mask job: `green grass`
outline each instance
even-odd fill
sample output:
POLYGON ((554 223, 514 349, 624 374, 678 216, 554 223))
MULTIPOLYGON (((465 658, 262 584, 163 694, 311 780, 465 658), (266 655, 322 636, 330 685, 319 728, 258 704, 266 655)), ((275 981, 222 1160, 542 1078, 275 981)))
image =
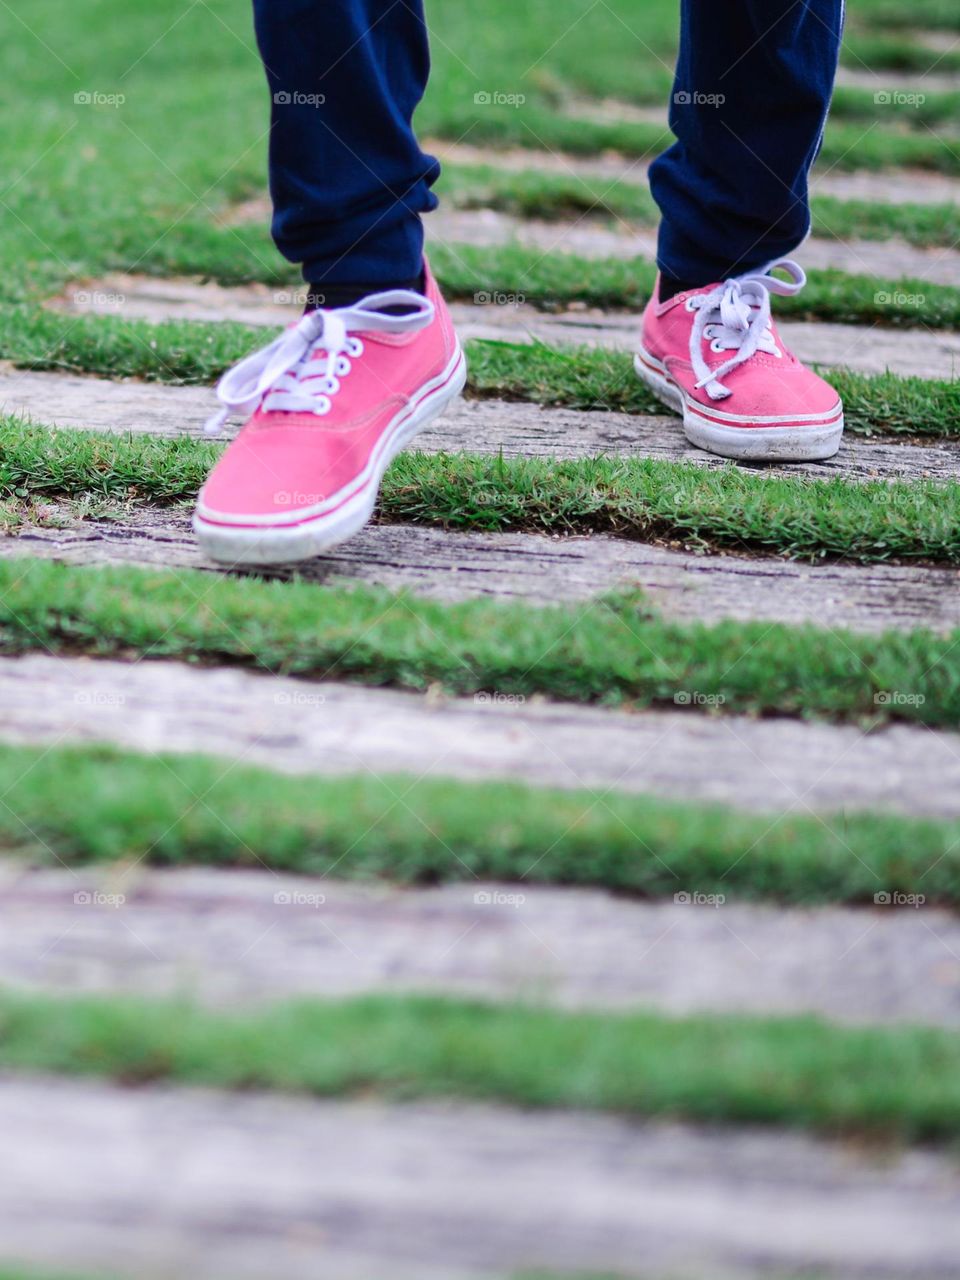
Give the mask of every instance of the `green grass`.
MULTIPOLYGON (((467 101, 436 117, 429 111, 420 114, 431 136, 456 142, 465 140, 493 148, 519 147, 535 151, 561 151, 573 156, 590 156, 607 151, 638 160, 652 159, 674 142, 666 124, 639 122, 608 122, 561 114, 533 99, 519 111, 510 106, 485 108, 481 117, 467 101)), ((835 119, 828 127, 817 163, 822 170, 879 170, 907 166, 953 176, 960 174, 960 153, 954 132, 941 134, 917 121, 915 133, 904 128, 909 121, 903 109, 882 108, 885 114, 872 116, 869 121, 835 119)))
MULTIPOLYGON (((642 310, 653 289, 656 267, 648 259, 586 258, 571 253, 548 253, 511 244, 492 248, 462 245, 436 245, 430 255, 437 277, 450 297, 471 299, 480 291, 522 295, 529 304, 545 308, 578 301, 605 309, 642 310)), ((794 297, 776 299, 777 316, 800 319, 815 318, 848 324, 873 323, 913 328, 956 328, 960 323, 960 289, 904 277, 898 280, 820 269, 809 280, 804 292, 794 297)))
POLYGON ((224 370, 276 335, 276 331, 265 330, 228 322, 201 323, 178 320, 153 324, 107 316, 66 316, 39 309, 22 307, 0 312, 0 357, 35 370, 56 370, 93 373, 115 378, 136 377, 173 384, 204 384, 214 381, 224 370))
MULTIPOLYGON (((473 300, 478 291, 519 295, 532 306, 547 311, 572 303, 583 303, 609 310, 641 310, 653 292, 656 266, 647 258, 585 257, 574 253, 548 252, 514 243, 492 246, 445 243, 432 246, 431 263, 440 284, 450 298, 473 300)), ((960 327, 960 289, 923 280, 848 273, 837 270, 819 270, 813 273, 801 295, 776 299, 776 312, 781 317, 928 329, 960 327)), ((296 283, 290 270, 277 272, 272 261, 258 254, 245 261, 236 243, 218 232, 180 250, 177 261, 158 264, 145 257, 140 269, 166 274, 171 266, 181 273, 208 276, 228 283, 248 280, 289 287, 296 283)), ((0 325, 0 356, 16 359, 25 346, 55 349, 60 335, 68 342, 79 317, 40 312, 32 306, 13 310, 0 325)), ((106 317, 94 317, 98 323, 106 323, 106 317)))
MULTIPOLYGON (((561 151, 573 156, 590 156, 607 151, 632 159, 652 159, 675 140, 665 123, 603 121, 562 114, 534 96, 519 110, 509 106, 484 108, 480 116, 469 98, 461 101, 442 114, 426 109, 420 115, 421 126, 433 137, 495 148, 519 147, 535 151, 561 151)), ((955 176, 960 174, 960 153, 954 133, 940 134, 917 120, 915 133, 907 130, 907 109, 884 108, 867 121, 836 118, 828 127, 817 163, 823 170, 877 170, 907 166, 955 176)), ((867 100, 873 105, 872 93, 867 100)))
POLYGON ((598 531, 647 540, 662 537, 707 545, 808 558, 837 557, 861 563, 914 559, 960 563, 960 485, 929 482, 885 482, 815 481, 743 471, 732 466, 710 470, 691 464, 639 458, 547 459, 502 459, 490 456, 409 454, 396 462, 383 488, 380 508, 383 518, 453 528, 569 533, 598 531))
POLYGON ((0 747, 0 850, 38 865, 78 866, 144 859, 154 866, 211 865, 404 884, 464 883, 470 895, 477 880, 598 887, 633 896, 669 900, 679 891, 724 895, 729 901, 772 901, 797 904, 872 904, 876 893, 924 894, 927 905, 960 906, 960 822, 931 821, 876 814, 752 814, 713 805, 603 789, 563 791, 507 782, 466 782, 405 776, 294 777, 202 756, 140 756, 109 747, 0 747))
MULTIPOLYGON (((0 352, 7 358, 33 369, 54 369, 120 377, 134 377, 177 385, 212 383, 228 367, 274 336, 275 332, 231 323, 207 324, 176 321, 155 325, 106 317, 63 318, 43 312, 30 324, 0 323, 0 352)), ((466 345, 469 367, 468 393, 585 409, 607 409, 641 413, 663 413, 663 406, 634 375, 630 354, 604 349, 470 340, 466 345)), ((960 379, 938 380, 892 374, 866 375, 840 369, 824 370, 844 400, 846 431, 864 435, 885 434, 934 438, 960 435, 960 379)))
MULTIPOLYGON (((554 348, 541 343, 527 345, 480 341, 468 342, 469 390, 475 395, 514 399, 586 410, 605 409, 645 414, 665 412, 662 405, 634 375, 630 354, 611 350, 582 347, 554 348)), ((864 436, 883 435, 940 438, 960 435, 960 379, 939 381, 893 374, 866 375, 840 369, 826 369, 822 371, 844 400, 845 431, 864 436)))
POLYGON ((437 998, 364 998, 334 1002, 302 1001, 241 1013, 224 1013, 181 1002, 1 995, 0 1000, 0 1067, 8 1071, 37 1071, 110 1078, 129 1085, 157 1081, 232 1089, 268 1088, 331 1097, 375 1093, 396 1100, 445 1097, 537 1108, 564 1107, 717 1123, 773 1125, 903 1141, 952 1142, 960 1138, 960 1036, 931 1028, 841 1028, 814 1018, 669 1017, 648 1013, 616 1014, 566 1013, 519 1005, 501 1006, 437 998))
MULTIPOLYGON (((960 47, 937 52, 921 43, 909 40, 903 33, 878 30, 848 11, 848 21, 841 57, 842 64, 857 70, 871 69, 877 71, 915 72, 920 76, 929 71, 939 74, 960 71, 960 47)), ((897 13, 905 12, 902 8, 898 8, 897 13)))
MULTIPOLYGON (((65 0, 13 0, 10 19, 22 36, 0 46, 0 109, 7 117, 3 219, 0 231, 0 297, 22 325, 36 322, 26 307, 73 279, 118 267, 169 272, 216 240, 215 268, 228 273, 232 259, 262 278, 289 279, 290 273, 265 236, 217 228, 213 219, 229 205, 263 191, 268 103, 245 0, 212 0, 186 10, 175 0, 132 9, 128 0, 91 0, 81 7, 65 0), (73 93, 92 88, 126 95, 120 108, 77 106, 73 93), (91 197, 109 189, 110 201, 91 197), (26 94, 32 110, 21 111, 26 94)), ((589 125, 561 114, 568 94, 662 100, 669 84, 678 29, 674 0, 616 0, 594 9, 586 23, 581 0, 537 0, 521 9, 506 0, 481 0, 471 7, 444 3, 429 13, 434 32, 434 78, 417 120, 422 132, 539 146, 563 144, 591 154, 610 144, 646 155, 669 143, 669 135, 654 126, 589 125), (529 95, 523 109, 476 106, 474 93, 495 88, 529 95)), ((879 125, 864 136, 862 124, 837 122, 827 133, 823 164, 883 166, 909 161, 960 172, 957 148, 927 132, 903 134, 879 125)))
POLYGON ((361 586, 347 590, 308 583, 213 577, 200 571, 152 572, 129 568, 77 568, 40 560, 18 559, 0 564, 0 651, 8 655, 38 651, 121 657, 133 655, 228 663, 311 678, 335 678, 423 690, 435 684, 453 693, 541 694, 570 701, 674 707, 678 694, 695 690, 699 708, 720 705, 728 713, 779 714, 869 723, 896 718, 934 726, 960 727, 960 652, 956 635, 938 636, 923 631, 872 636, 763 623, 673 624, 645 611, 640 601, 628 595, 577 605, 542 607, 480 599, 448 604, 361 586))
MULTIPOLYGON (((564 459, 508 458, 496 455, 407 453, 393 462, 382 484, 380 518, 446 528, 569 533, 603 532, 640 539, 671 538, 698 544, 809 558, 837 557, 865 564, 908 559, 960 564, 960 484, 951 482, 814 480, 745 470, 732 465, 707 470, 697 464, 631 456, 564 459)), ((5 522, 15 521, 15 503, 64 498, 96 502, 146 500, 160 505, 194 498, 221 446, 205 440, 37 428, 9 419, 0 423, 0 499, 8 499, 5 522)))
MULTIPOLYGON (((231 365, 274 336, 274 332, 225 322, 216 325, 176 321, 158 325, 107 318, 79 317, 64 326, 60 318, 41 312, 38 326, 6 327, 0 316, 0 333, 8 340, 2 354, 28 368, 82 372, 115 378, 134 377, 176 385, 205 385, 214 381, 231 365)), ((636 377, 629 353, 597 348, 472 340, 465 343, 468 359, 468 393, 581 409, 603 409, 648 414, 665 412, 661 404, 636 377)), ((856 434, 940 438, 960 436, 960 379, 938 380, 892 374, 866 375, 840 369, 823 370, 844 400, 846 431, 856 434)))
MULTIPOLYGON (((518 294, 529 304, 545 311, 576 302, 613 310, 641 310, 651 295, 657 273, 649 258, 585 257, 574 253, 548 252, 514 243, 490 246, 443 243, 431 248, 431 264, 448 297, 472 300, 478 291, 518 294)), ((776 313, 782 317, 929 329, 960 327, 960 289, 923 280, 818 269, 797 297, 776 299, 776 313)), ((271 255, 265 228, 246 227, 230 232, 212 230, 168 244, 161 242, 159 258, 146 252, 137 266, 141 272, 165 276, 172 273, 208 277, 225 284, 259 282, 287 290, 296 286, 296 272, 271 255)), ((47 312, 20 300, 0 317, 0 358, 53 360, 62 346, 81 341, 90 346, 108 339, 93 336, 95 327, 121 333, 124 322, 101 316, 91 317, 47 312)), ((878 235, 883 223, 877 211, 860 220, 864 228, 871 222, 878 235)), ((922 227, 931 225, 925 215, 915 220, 909 210, 902 221, 922 227)), ((211 332, 220 326, 204 326, 212 347, 225 341, 211 332)), ((123 267, 124 255, 119 250, 106 266, 123 267)), ((149 360, 152 351, 146 346, 141 357, 149 360)), ((945 222, 945 235, 953 224, 945 222)))
POLYGON ((950 30, 960 30, 960 14, 953 0, 917 0, 906 7, 897 0, 856 0, 855 19, 858 25, 869 25, 894 30, 907 29, 920 30, 927 28, 950 30))
MULTIPOLYGON (((864 88, 840 85, 836 87, 831 108, 831 116, 835 119, 868 124, 891 125, 916 131, 934 130, 946 125, 954 131, 952 141, 957 144, 956 127, 960 122, 960 92, 932 92, 926 87, 922 76, 918 76, 908 89, 897 87, 898 97, 891 93, 890 101, 876 102, 877 91, 890 91, 879 75, 875 87, 864 88)), ((948 133, 945 140, 951 140, 948 133)))
POLYGON ((894 236, 918 247, 940 247, 955 249, 960 240, 960 207, 956 204, 924 205, 899 204, 895 205, 862 200, 855 201, 819 196, 812 200, 813 235, 841 240, 858 238, 885 242, 894 236))

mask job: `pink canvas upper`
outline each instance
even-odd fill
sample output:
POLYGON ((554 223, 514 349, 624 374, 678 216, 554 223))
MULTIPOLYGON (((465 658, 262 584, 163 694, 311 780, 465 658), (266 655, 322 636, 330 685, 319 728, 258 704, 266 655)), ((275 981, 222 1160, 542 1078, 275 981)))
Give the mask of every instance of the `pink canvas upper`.
MULTIPOLYGON (((722 375, 722 383, 731 393, 724 398, 712 398, 705 386, 696 387, 698 379, 691 362, 690 340, 697 313, 687 305, 692 297, 708 295, 719 287, 719 282, 699 290, 682 292, 662 303, 658 301, 660 282, 659 277, 654 291, 643 315, 642 343, 644 350, 661 363, 670 377, 686 395, 711 414, 742 419, 737 425, 754 425, 754 419, 795 417, 801 421, 808 415, 824 415, 841 409, 837 392, 825 381, 801 363, 785 346, 771 317, 768 328, 778 354, 759 349, 743 363, 722 375)), ((699 344, 703 358, 710 369, 717 369, 731 358, 732 350, 713 351, 709 336, 704 336, 699 344)))
MULTIPOLYGON (((419 390, 446 370, 456 354, 456 340, 451 318, 434 279, 426 267, 426 296, 436 309, 433 320, 422 330, 398 335, 375 332, 356 333, 363 345, 363 353, 352 359, 326 414, 258 408, 211 472, 200 494, 200 509, 207 520, 287 516, 294 522, 299 510, 342 496, 347 499, 370 462, 386 430, 419 390)), ((312 359, 325 361, 328 353, 320 346, 313 352, 312 359)))

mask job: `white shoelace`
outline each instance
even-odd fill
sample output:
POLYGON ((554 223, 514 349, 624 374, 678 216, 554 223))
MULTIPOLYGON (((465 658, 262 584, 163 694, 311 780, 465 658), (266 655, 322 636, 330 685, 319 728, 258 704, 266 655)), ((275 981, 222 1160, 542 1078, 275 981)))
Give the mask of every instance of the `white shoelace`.
POLYGON ((222 377, 215 391, 223 407, 205 423, 205 433, 216 436, 231 414, 249 415, 262 404, 266 409, 327 414, 342 381, 351 371, 351 359, 361 356, 365 347, 356 333, 369 332, 401 334, 423 329, 434 320, 434 304, 418 293, 407 290, 390 290, 366 297, 353 306, 307 313, 273 342, 238 363, 222 377), (401 305, 412 309, 400 315, 386 313, 383 308, 401 305), (327 360, 313 358, 319 348, 327 352, 327 360))
POLYGON ((761 350, 781 358, 782 352, 777 345, 770 327, 771 317, 770 293, 788 296, 798 293, 806 283, 805 272, 790 258, 773 261, 760 272, 729 279, 710 293, 692 296, 685 304, 688 310, 697 312, 690 338, 690 359, 697 378, 696 388, 704 387, 711 399, 718 400, 732 394, 720 379, 761 350), (734 356, 712 369, 703 357, 702 344, 704 339, 710 341, 712 351, 735 350, 734 356), (772 272, 779 267, 792 277, 788 282, 773 276, 772 272))

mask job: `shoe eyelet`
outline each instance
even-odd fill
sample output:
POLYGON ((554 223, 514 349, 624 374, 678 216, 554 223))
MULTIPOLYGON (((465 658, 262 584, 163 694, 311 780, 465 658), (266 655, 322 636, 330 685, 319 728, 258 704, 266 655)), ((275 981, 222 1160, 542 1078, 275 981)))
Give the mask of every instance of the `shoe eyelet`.
POLYGON ((718 354, 722 352, 724 348, 718 340, 714 340, 710 345, 711 351, 718 354))
POLYGON ((347 349, 350 355, 356 358, 363 354, 364 348, 363 342, 358 338, 348 338, 347 349))
POLYGON ((331 400, 326 396, 320 396, 317 400, 314 410, 315 415, 325 415, 331 410, 331 400))
POLYGON ((336 364, 336 373, 341 376, 345 376, 351 371, 351 365, 349 359, 345 356, 342 355, 338 357, 336 364))
POLYGON ((687 298, 684 304, 685 311, 692 312, 698 309, 700 300, 699 296, 695 295, 687 298))

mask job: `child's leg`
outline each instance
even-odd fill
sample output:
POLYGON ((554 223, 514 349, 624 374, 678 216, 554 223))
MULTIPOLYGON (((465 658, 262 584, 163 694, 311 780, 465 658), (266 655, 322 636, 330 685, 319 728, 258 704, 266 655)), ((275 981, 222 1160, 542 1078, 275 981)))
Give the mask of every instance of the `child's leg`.
POLYGON ((438 173, 437 161, 420 153, 410 122, 428 75, 427 40, 420 0, 254 0, 257 31, 272 94, 271 180, 275 237, 281 253, 302 267, 312 294, 304 315, 278 338, 225 375, 217 389, 222 408, 209 425, 216 430, 230 414, 251 417, 222 455, 201 490, 194 522, 201 548, 223 563, 268 564, 309 558, 357 533, 372 515, 382 475, 391 460, 460 392, 466 377, 465 361, 448 310, 424 260, 420 213, 435 205, 430 188, 438 173))
POLYGON ((412 114, 425 89, 429 68, 427 34, 420 0, 253 0, 256 30, 272 96, 270 180, 274 209, 273 232, 279 250, 291 261, 303 264, 305 281, 327 292, 335 306, 381 288, 413 284, 421 276, 423 236, 419 215, 437 204, 430 189, 439 172, 437 161, 421 152, 411 127, 412 114))
POLYGON ((701 285, 754 269, 795 248, 809 231, 807 177, 821 140, 836 71, 843 18, 843 0, 728 0, 722 4, 700 0, 682 0, 681 42, 669 120, 678 141, 652 164, 651 188, 662 214, 658 258, 667 292, 679 284, 701 285))
POLYGON ((651 166, 651 187, 662 214, 658 251, 661 276, 645 312, 636 372, 667 405, 683 414, 685 434, 695 445, 732 458, 789 461, 814 460, 832 456, 840 445, 844 410, 835 389, 793 356, 780 336, 770 310, 770 294, 796 292, 806 280, 797 264, 785 264, 791 281, 765 274, 763 268, 797 246, 809 230, 808 174, 820 145, 835 76, 844 0, 729 0, 721 5, 703 0, 682 0, 681 47, 669 119, 678 141, 651 166))

